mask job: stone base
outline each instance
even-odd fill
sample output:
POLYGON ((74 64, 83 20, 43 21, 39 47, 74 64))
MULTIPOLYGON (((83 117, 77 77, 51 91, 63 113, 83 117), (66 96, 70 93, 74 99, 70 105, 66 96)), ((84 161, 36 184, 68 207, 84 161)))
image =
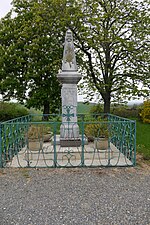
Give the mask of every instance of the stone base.
POLYGON ((60 139, 60 146, 63 147, 77 147, 81 146, 81 139, 60 139))
POLYGON ((79 127, 77 123, 70 123, 69 125, 66 123, 62 123, 60 127, 60 138, 63 139, 78 139, 79 137, 79 127))
MULTIPOLYGON (((82 141, 82 137, 80 134, 79 138, 73 139, 68 139, 60 138, 60 135, 56 135, 56 145, 60 145, 61 147, 77 147, 81 146, 82 141), (65 144, 65 146, 63 146, 61 145, 65 144), (68 145, 68 144, 72 144, 70 145, 68 145), (73 144, 75 145, 71 146, 73 144), (78 142, 78 146, 77 144, 78 142), (79 144, 80 142, 80 146, 79 144)), ((84 136, 84 145, 88 145, 88 141, 86 136, 84 136)), ((54 137, 52 137, 52 144, 54 144, 54 137)))

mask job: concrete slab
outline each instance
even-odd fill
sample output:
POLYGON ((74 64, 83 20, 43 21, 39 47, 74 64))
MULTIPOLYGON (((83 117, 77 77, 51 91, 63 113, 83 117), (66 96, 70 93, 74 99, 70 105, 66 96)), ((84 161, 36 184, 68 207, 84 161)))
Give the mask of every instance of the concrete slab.
POLYGON ((82 150, 82 146, 78 147, 61 147, 60 145, 56 145, 54 149, 54 146, 50 143, 44 143, 43 148, 37 151, 31 151, 26 147, 21 150, 18 154, 19 155, 14 156, 11 162, 7 163, 7 167, 28 167, 26 166, 35 167, 53 167, 56 160, 57 158, 57 167, 73 167, 82 166, 82 161, 84 164, 84 166, 132 166, 132 162, 125 156, 111 143, 110 145, 110 149, 106 150, 98 150, 94 148, 94 144, 92 143, 85 145, 83 149, 82 150), (84 154, 82 156, 82 152, 83 150, 84 154))

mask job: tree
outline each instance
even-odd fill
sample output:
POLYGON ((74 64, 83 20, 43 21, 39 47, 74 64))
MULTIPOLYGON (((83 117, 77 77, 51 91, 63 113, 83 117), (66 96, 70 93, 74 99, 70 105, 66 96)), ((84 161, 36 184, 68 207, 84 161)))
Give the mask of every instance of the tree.
POLYGON ((82 87, 89 98, 90 98, 97 92, 102 98, 104 102, 104 112, 110 112, 110 106, 111 100, 117 100, 117 101, 126 97, 130 98, 136 96, 149 96, 150 79, 149 34, 149 27, 150 21, 148 11, 149 3, 145 0, 141 1, 121 0, 87 0, 89 1, 81 0, 76 0, 71 5, 70 9, 68 9, 70 14, 71 28, 76 38, 76 45, 82 52, 82 66, 81 70, 84 71, 82 87))
POLYGON ((70 27, 74 34, 77 51, 77 60, 83 75, 83 81, 82 86, 86 93, 88 98, 92 98, 93 95, 97 94, 102 97, 104 104, 104 112, 110 112, 110 104, 112 100, 120 100, 127 96, 129 98, 135 96, 147 96, 149 93, 150 73, 149 66, 150 59, 149 54, 149 28, 150 20, 148 12, 148 0, 139 1, 133 0, 56 0, 13 0, 14 11, 18 14, 12 19, 10 14, 0 22, 0 40, 2 44, 0 51, 1 56, 0 63, 0 74, 2 78, 0 84, 4 98, 13 96, 20 100, 26 99, 29 106, 34 105, 39 106, 44 105, 44 112, 48 112, 48 106, 47 99, 49 103, 53 100, 57 104, 59 100, 57 97, 60 90, 57 92, 58 83, 56 77, 57 72, 60 67, 60 59, 62 59, 62 45, 64 38, 66 27, 70 27))
POLYGON ((28 107, 43 108, 43 113, 47 114, 50 112, 56 112, 60 105, 60 85, 57 79, 57 74, 61 65, 62 53, 63 49, 62 44, 64 40, 65 26, 62 25, 64 16, 63 12, 65 8, 64 1, 62 0, 57 1, 53 0, 45 0, 41 1, 37 0, 13 0, 13 11, 16 17, 12 18, 12 11, 4 18, 0 22, 0 43, 1 41, 0 53, 1 57, 0 62, 0 78, 1 76, 0 85, 4 100, 8 100, 13 97, 22 103, 25 99, 28 107))

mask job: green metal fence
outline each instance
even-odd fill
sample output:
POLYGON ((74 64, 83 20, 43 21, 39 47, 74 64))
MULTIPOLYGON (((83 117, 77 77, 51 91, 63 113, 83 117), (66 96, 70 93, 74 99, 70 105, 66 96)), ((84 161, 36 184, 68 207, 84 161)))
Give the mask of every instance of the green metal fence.
POLYGON ((15 119, 0 123, 0 167, 2 167, 6 166, 7 162, 12 160, 15 154, 16 155, 25 145, 25 139, 24 135, 25 133, 28 129, 29 123, 31 120, 31 116, 29 115, 27 116, 20 117, 15 119))
POLYGON ((47 121, 42 121, 43 115, 31 115, 0 123, 0 167, 75 167, 105 167, 128 166, 134 166, 136 163, 136 126, 135 121, 109 114, 93 115, 82 114, 78 115, 78 122, 76 123, 66 120, 66 123, 62 125, 61 118, 64 115, 59 115, 51 114, 46 116, 47 121), (65 126, 66 124, 72 133, 70 138, 60 138, 60 126, 65 126), (78 123, 80 136, 78 138, 74 137, 74 128, 78 123))

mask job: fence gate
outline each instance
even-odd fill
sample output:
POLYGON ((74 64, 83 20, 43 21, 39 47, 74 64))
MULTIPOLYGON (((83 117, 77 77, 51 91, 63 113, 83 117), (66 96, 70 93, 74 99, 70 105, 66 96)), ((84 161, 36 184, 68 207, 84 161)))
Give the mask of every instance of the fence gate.
POLYGON ((135 121, 129 120, 109 114, 105 115, 83 115, 78 115, 78 122, 72 122, 70 119, 73 115, 70 110, 66 115, 46 115, 48 120, 46 122, 42 120, 43 115, 31 115, 4 122, 0 124, 0 167, 79 167, 100 167, 135 166, 136 160, 135 121), (61 117, 66 116, 65 122, 61 123, 61 117), (79 131, 79 135, 77 137, 77 131, 79 131))

